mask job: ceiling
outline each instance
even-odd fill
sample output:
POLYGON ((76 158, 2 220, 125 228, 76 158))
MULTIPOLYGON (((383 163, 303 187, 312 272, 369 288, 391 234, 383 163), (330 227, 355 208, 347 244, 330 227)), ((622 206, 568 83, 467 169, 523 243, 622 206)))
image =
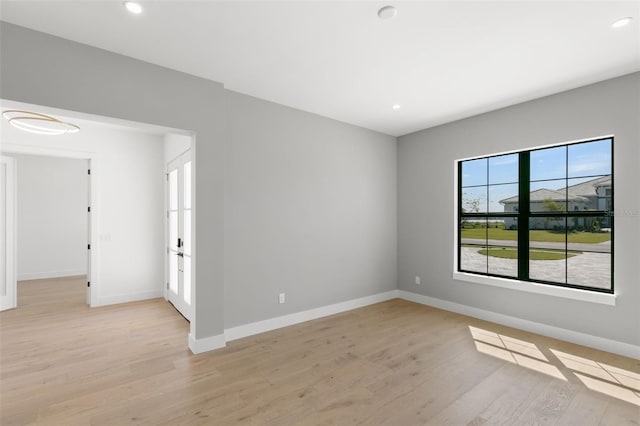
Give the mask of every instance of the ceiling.
POLYGON ((304 1, 141 1, 145 11, 140 15, 128 14, 121 1, 1 1, 0 16, 2 20, 223 83, 225 88, 396 136, 640 70, 640 1, 498 1, 350 2, 304 1), (396 6, 399 14, 392 20, 379 20, 376 11, 387 3, 396 6), (613 30, 611 23, 625 16, 635 17, 629 26, 613 30), (402 107, 393 111, 394 103, 402 107))

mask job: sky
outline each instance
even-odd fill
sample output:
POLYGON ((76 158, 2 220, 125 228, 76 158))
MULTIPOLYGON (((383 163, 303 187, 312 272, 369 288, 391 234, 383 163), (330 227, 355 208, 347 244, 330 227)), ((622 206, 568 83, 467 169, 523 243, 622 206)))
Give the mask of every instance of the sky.
MULTIPOLYGON (((611 139, 604 139, 598 141, 548 148, 532 151, 530 155, 530 163, 531 191, 542 188, 557 190, 567 186, 567 177, 571 186, 591 179, 595 176, 611 175, 611 139)), ((488 204, 489 212, 503 212, 504 208, 500 200, 517 195, 518 191, 518 153, 462 162, 462 175, 463 199, 480 199, 480 211, 486 211, 488 204), (487 182, 489 185, 487 202, 487 182), (472 186, 484 185, 480 187, 472 186)))

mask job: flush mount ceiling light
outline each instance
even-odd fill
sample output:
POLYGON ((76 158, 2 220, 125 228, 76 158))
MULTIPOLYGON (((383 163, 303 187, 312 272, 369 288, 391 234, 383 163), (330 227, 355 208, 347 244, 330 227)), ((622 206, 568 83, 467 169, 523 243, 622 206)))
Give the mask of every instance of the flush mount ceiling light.
POLYGON ((20 110, 5 110, 2 114, 8 121, 13 126, 19 129, 32 133, 44 135, 60 135, 68 133, 75 133, 80 130, 79 126, 65 122, 50 116, 38 113, 20 110))
POLYGON ((127 10, 133 14, 138 14, 142 13, 143 9, 141 5, 139 3, 130 1, 125 1, 124 4, 127 10))
POLYGON ((397 9, 393 6, 388 5, 390 6, 385 6, 379 9, 378 14, 379 18, 382 19, 390 19, 395 17, 397 13, 397 9))
POLYGON ((400 109, 401 106, 398 104, 394 104, 392 107, 393 110, 397 110, 400 109))
POLYGON ((616 29, 619 28, 623 27, 627 25, 632 21, 632 17, 625 17, 616 21, 612 24, 612 28, 616 29))

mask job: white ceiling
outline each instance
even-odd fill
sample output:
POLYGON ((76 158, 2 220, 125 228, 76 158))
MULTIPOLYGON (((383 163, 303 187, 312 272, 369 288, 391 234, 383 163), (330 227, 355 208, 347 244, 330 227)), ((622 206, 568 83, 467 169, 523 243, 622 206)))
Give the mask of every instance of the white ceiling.
POLYGON ((2 20, 223 83, 229 89, 396 136, 539 97, 640 70, 640 1, 511 1, 371 2, 257 1, 143 1, 143 15, 129 15, 120 1, 2 1, 0 15, 2 20), (391 3, 399 10, 395 19, 384 21, 377 18, 377 9, 391 3), (610 24, 627 15, 635 18, 629 26, 614 31, 610 24), (393 103, 402 105, 399 110, 392 110, 393 103))

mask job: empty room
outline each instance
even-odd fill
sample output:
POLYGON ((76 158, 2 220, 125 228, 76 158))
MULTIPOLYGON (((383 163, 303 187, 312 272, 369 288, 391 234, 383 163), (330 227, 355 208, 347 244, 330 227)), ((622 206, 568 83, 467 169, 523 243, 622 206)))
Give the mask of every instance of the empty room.
POLYGON ((640 7, 640 1, 425 1, 421 2, 227 1, 1 1, 0 12, 0 421, 2 425, 238 424, 255 425, 636 425, 640 423, 640 7))

